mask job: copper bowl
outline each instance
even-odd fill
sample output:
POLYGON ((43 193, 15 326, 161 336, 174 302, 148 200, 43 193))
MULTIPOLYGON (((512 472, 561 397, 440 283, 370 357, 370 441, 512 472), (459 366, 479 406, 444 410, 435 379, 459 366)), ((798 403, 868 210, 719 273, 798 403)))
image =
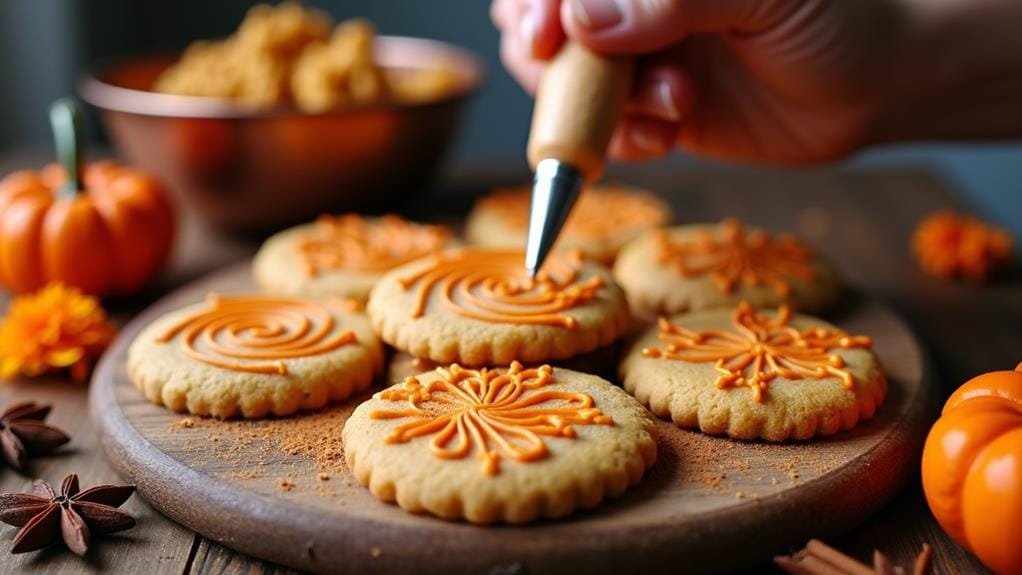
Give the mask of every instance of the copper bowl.
POLYGON ((452 142, 465 102, 482 81, 482 66, 477 58, 465 50, 441 42, 405 37, 378 37, 376 48, 378 62, 388 68, 411 69, 444 66, 458 74, 458 87, 441 100, 410 104, 384 104, 308 115, 289 106, 254 112, 227 100, 161 94, 148 91, 158 74, 177 58, 155 57, 126 62, 84 79, 81 88, 82 98, 100 110, 105 126, 126 160, 159 176, 183 204, 222 230, 260 232, 311 219, 322 212, 399 210, 402 201, 427 185, 452 142))

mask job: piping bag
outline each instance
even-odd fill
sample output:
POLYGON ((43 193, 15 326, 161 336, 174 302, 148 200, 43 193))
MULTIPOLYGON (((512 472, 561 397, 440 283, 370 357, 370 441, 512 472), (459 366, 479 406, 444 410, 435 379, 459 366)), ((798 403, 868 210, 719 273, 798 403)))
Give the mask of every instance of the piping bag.
POLYGON ((584 184, 593 182, 602 175, 608 144, 631 90, 635 61, 633 56, 611 56, 596 54, 576 42, 568 41, 550 62, 538 86, 527 150, 529 163, 534 171, 526 250, 525 265, 530 277, 535 277, 553 246, 584 184))

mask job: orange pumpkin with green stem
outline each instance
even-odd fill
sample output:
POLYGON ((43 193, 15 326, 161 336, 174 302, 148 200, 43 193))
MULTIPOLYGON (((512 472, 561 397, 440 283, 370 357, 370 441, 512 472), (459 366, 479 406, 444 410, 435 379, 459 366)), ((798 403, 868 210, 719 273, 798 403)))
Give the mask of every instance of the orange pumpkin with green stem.
POLYGON ((174 236, 174 217, 161 186, 146 173, 108 161, 95 163, 80 170, 77 111, 71 100, 60 100, 51 108, 51 123, 54 131, 60 165, 51 165, 40 171, 22 171, 11 174, 0 182, 0 284, 17 293, 32 291, 52 281, 59 281, 98 296, 128 294, 138 290, 160 270, 167 259, 174 236))
POLYGON ((1022 363, 1013 371, 1000 371, 983 374, 965 383, 947 401, 941 417, 932 428, 926 442, 922 462, 923 487, 930 507, 940 524, 951 537, 975 554, 983 563, 1000 575, 1022 575, 1022 363))

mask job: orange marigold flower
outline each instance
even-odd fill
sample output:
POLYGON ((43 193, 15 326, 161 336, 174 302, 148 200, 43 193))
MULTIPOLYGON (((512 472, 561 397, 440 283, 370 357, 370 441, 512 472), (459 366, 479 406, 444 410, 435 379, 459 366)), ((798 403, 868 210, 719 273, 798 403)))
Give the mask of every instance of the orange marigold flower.
POLYGON ((34 294, 23 295, 14 299, 0 325, 0 378, 9 379, 19 374, 35 376, 57 369, 69 368, 72 378, 80 382, 87 376, 93 360, 100 355, 113 338, 115 330, 96 298, 82 294, 78 289, 58 283, 50 283, 34 294))
POLYGON ((1012 251, 1012 237, 1007 231, 972 217, 960 215, 950 211, 941 211, 930 215, 919 224, 914 233, 912 243, 913 251, 922 269, 935 276, 947 278, 961 277, 970 280, 984 280, 997 268, 1011 260, 1012 251))

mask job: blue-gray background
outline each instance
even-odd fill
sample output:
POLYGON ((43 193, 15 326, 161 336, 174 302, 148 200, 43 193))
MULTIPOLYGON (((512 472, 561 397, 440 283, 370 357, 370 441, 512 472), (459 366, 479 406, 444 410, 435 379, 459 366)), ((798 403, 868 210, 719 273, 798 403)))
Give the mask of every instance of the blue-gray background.
MULTIPOLYGON (((128 54, 180 48, 192 39, 224 36, 235 28, 247 8, 256 2, 248 0, 0 0, 0 151, 46 148, 49 144, 45 112, 50 101, 72 90, 75 79, 93 62, 128 54)), ((324 8, 340 19, 359 15, 373 20, 382 33, 429 37, 449 41, 472 49, 485 60, 488 70, 486 87, 473 103, 451 162, 458 167, 499 163, 524 165, 523 152, 531 106, 530 100, 499 66, 497 34, 488 18, 488 0, 312 0, 307 3, 324 8)), ((951 146, 908 146, 870 151, 848 161, 849 165, 928 165, 938 170, 958 191, 965 193, 975 210, 1012 228, 1017 236, 1022 236, 1022 144, 951 146)), ((670 161, 695 165, 699 160, 680 156, 670 161)))

